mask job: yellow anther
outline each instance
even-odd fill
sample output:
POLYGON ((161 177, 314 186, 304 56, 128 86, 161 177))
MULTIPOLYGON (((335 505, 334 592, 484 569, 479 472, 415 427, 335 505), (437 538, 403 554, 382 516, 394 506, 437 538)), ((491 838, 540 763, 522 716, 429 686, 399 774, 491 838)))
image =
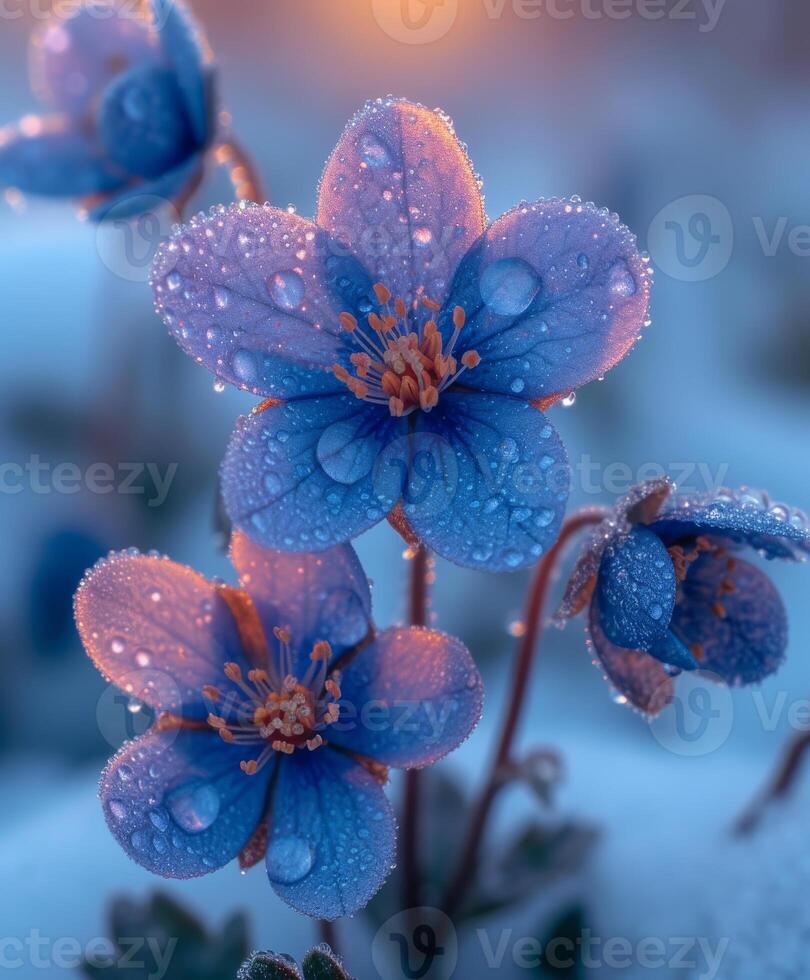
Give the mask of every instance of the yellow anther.
POLYGON ((389 370, 384 373, 381 380, 382 391, 388 396, 398 397, 400 392, 401 383, 399 377, 393 372, 389 370))
POLYGON ((276 751, 286 754, 292 754, 295 748, 293 744, 280 740, 276 740, 271 743, 271 747, 276 751))

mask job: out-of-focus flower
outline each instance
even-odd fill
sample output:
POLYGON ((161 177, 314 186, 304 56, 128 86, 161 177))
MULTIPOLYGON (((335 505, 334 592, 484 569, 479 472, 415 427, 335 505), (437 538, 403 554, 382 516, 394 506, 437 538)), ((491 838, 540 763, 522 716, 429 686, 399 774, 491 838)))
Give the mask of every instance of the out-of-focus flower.
POLYGON ((495 570, 524 567, 536 561, 557 537, 569 491, 570 475, 564 447, 541 408, 614 367, 635 344, 649 311, 650 271, 631 234, 611 213, 575 199, 523 203, 490 225, 485 216, 478 178, 446 115, 391 97, 370 103, 351 120, 324 171, 315 223, 276 208, 241 205, 217 208, 180 228, 158 255, 152 276, 157 309, 183 349, 224 381, 268 399, 240 422, 222 469, 224 502, 235 525, 267 546, 293 551, 322 550, 362 533, 402 503, 413 532, 434 550, 457 563, 495 570))
POLYGON ((240 969, 236 980, 352 980, 341 961, 327 944, 321 944, 307 953, 300 967, 290 956, 269 952, 254 952, 240 969))
POLYGON ((113 208, 116 218, 126 218, 154 204, 154 197, 176 200, 188 193, 201 176, 205 153, 215 131, 214 80, 208 47, 182 0, 151 0, 144 6, 116 0, 91 0, 55 14, 32 39, 32 86, 51 112, 42 116, 30 115, 0 131, 0 183, 34 195, 88 199, 89 217, 99 221, 113 208))
POLYGON ((316 556, 269 552, 237 532, 230 553, 240 577, 240 589, 213 584, 190 569, 158 556, 126 552, 109 556, 88 573, 76 596, 76 617, 84 646, 100 670, 127 693, 162 713, 149 733, 124 745, 101 777, 101 799, 110 829, 131 858, 157 874, 182 878, 206 874, 239 855, 244 866, 264 859, 275 892, 300 912, 328 919, 353 913, 367 902, 386 878, 394 860, 395 822, 383 790, 388 767, 409 768, 432 764, 464 740, 478 721, 482 703, 481 678, 466 648, 454 638, 425 628, 393 629, 376 634, 371 623, 369 584, 353 550, 347 544, 316 556))
POLYGON ((770 501, 766 494, 745 488, 671 497, 672 485, 665 479, 642 484, 623 497, 587 543, 569 582, 558 616, 560 625, 589 606, 590 645, 607 678, 627 702, 648 715, 658 714, 672 698, 674 672, 699 669, 731 686, 755 683, 778 670, 787 645, 787 615, 780 597, 769 577, 737 554, 747 546, 769 559, 803 559, 810 550, 810 530, 804 513, 770 501))

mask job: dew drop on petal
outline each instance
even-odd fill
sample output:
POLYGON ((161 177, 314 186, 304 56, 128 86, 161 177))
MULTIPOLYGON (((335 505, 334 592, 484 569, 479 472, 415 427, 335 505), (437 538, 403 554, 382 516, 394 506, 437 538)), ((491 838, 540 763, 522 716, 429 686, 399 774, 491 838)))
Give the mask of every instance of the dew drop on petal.
POLYGON ((209 828, 216 821, 220 808, 220 796, 216 788, 210 783, 197 781, 180 786, 167 794, 166 802, 173 819, 181 828, 190 833, 199 833, 209 828))
POLYGON ((268 287, 271 297, 278 306, 286 310, 292 310, 299 307, 304 297, 305 289, 303 280, 299 274, 293 270, 279 271, 268 280, 268 287))
POLYGON ((504 258, 494 262, 485 269, 481 277, 479 286, 482 299, 491 312, 504 316, 516 316, 527 310, 540 290, 541 280, 533 268, 524 260, 517 258, 504 258))
POLYGON ((373 167, 382 167, 391 164, 392 160, 392 156, 388 148, 381 139, 371 133, 366 133, 360 138, 359 146, 362 157, 367 164, 373 167))
POLYGON ((635 279, 627 265, 624 261, 619 261, 610 269, 609 276, 609 284, 611 293, 615 296, 625 298, 633 296, 637 291, 637 285, 635 279))
POLYGON ((312 850, 306 841, 294 835, 275 838, 267 849, 266 864, 268 876, 271 882, 279 884, 294 884, 307 876, 313 867, 314 860, 312 850))

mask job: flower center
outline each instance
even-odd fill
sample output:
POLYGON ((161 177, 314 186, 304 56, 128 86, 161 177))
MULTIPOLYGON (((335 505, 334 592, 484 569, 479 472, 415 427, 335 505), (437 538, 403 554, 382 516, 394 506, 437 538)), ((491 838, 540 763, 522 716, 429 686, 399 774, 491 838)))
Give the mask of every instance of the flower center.
POLYGON ((276 752, 291 754, 300 747, 313 751, 325 742, 320 732, 339 719, 340 675, 337 670, 328 670, 333 651, 326 641, 317 641, 310 654, 311 665, 301 680, 294 675, 289 631, 276 627, 273 632, 280 645, 279 672, 270 664, 267 669, 251 669, 245 677, 238 663, 225 663, 224 672, 232 687, 226 693, 217 687, 205 686, 203 695, 216 706, 216 712, 209 713, 207 721, 227 743, 255 747, 260 750, 258 756, 240 762, 241 769, 248 775, 256 774, 276 752))
POLYGON ((393 299, 390 291, 383 283, 377 283, 373 288, 383 313, 368 313, 366 329, 352 313, 345 312, 340 315, 341 326, 359 349, 349 357, 356 373, 351 373, 339 364, 332 365, 334 374, 357 398, 387 406, 392 416, 403 417, 418 408, 428 412, 437 405, 440 393, 459 378, 466 369, 474 369, 481 361, 480 355, 475 350, 467 350, 461 357, 461 367, 453 353, 460 333, 466 322, 466 315, 462 306, 455 306, 453 313, 454 332, 445 348, 435 317, 441 306, 425 296, 421 300, 421 308, 427 311, 424 321, 417 322, 420 307, 416 304, 410 317, 405 302, 400 298, 393 299))

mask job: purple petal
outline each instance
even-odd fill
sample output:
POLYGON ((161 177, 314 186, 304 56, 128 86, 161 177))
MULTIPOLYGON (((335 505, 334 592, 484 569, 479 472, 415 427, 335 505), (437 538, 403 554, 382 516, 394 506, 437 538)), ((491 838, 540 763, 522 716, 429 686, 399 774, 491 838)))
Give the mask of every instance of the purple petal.
POLYGON ((32 37, 30 62, 33 88, 45 102, 76 117, 82 116, 91 111, 96 100, 116 75, 134 65, 154 63, 159 59, 159 52, 147 21, 136 4, 111 0, 89 0, 81 5, 71 4, 66 15, 54 14, 32 37))
POLYGON ((470 735, 482 713, 483 687, 480 675, 467 648, 457 639, 434 630, 411 628, 388 630, 378 635, 374 643, 362 649, 345 667, 341 682, 342 695, 340 720, 329 728, 326 736, 330 742, 386 765, 401 768, 423 767, 434 763, 456 748, 470 735))
POLYGON ((262 818, 272 766, 268 765, 255 776, 247 776, 238 766, 246 749, 227 745, 212 731, 181 731, 150 733, 126 744, 112 759, 101 777, 100 797, 109 828, 128 855, 151 872, 170 878, 188 878, 204 875, 226 864, 240 853, 262 818))
POLYGON ((200 178, 203 161, 201 154, 196 154, 177 167, 152 181, 139 182, 107 198, 89 212, 89 219, 96 222, 106 221, 127 220, 140 214, 151 213, 163 207, 170 207, 200 178))
POLYGON ((810 528, 806 514, 782 504, 773 504, 765 493, 743 488, 739 490, 722 489, 716 492, 673 497, 662 509, 652 528, 668 544, 680 539, 702 535, 721 538, 732 544, 749 546, 764 553, 767 557, 799 560, 810 553, 810 528))
POLYGON ((291 647, 300 657, 299 678, 310 665, 310 653, 316 641, 329 641, 336 656, 363 640, 370 629, 371 601, 368 580, 351 545, 341 545, 317 554, 293 554, 266 549, 238 530, 232 537, 230 553, 242 587, 251 597, 268 638, 272 636, 274 627, 287 627, 291 636, 291 647))
POLYGON ((207 145, 212 125, 212 101, 210 94, 213 87, 213 78, 209 65, 212 57, 209 47, 187 5, 181 0, 151 0, 152 13, 163 53, 177 79, 183 98, 186 110, 199 146, 207 145))
POLYGON ((77 624, 84 647, 103 675, 128 693, 155 708, 191 719, 204 719, 208 712, 202 693, 203 685, 219 685, 224 681, 223 664, 233 661, 248 669, 236 625, 217 587, 188 567, 161 558, 121 552, 112 554, 87 573, 76 594, 75 607, 77 624))
POLYGON ((390 98, 369 103, 349 122, 328 163, 321 182, 317 221, 339 240, 347 243, 375 278, 408 303, 422 290, 437 303, 443 301, 460 259, 486 228, 480 190, 469 158, 446 115, 403 100, 390 98))
POLYGON ((157 310, 182 348, 219 378, 258 395, 284 399, 345 390, 330 370, 346 349, 338 317, 369 292, 371 283, 366 273, 320 229, 300 217, 272 207, 240 204, 213 209, 208 216, 198 216, 177 230, 158 252, 151 277, 157 310))
POLYGON ((125 175, 108 159, 101 146, 83 132, 66 116, 26 117, 18 125, 6 127, 0 131, 0 185, 17 188, 25 193, 53 197, 75 197, 108 192, 122 185, 125 175))
POLYGON ((464 384, 479 390, 518 394, 531 400, 565 394, 599 377, 622 360, 635 343, 647 318, 651 280, 649 269, 638 252, 635 238, 614 216, 578 202, 554 199, 517 207, 495 222, 465 257, 456 274, 440 325, 447 331, 450 311, 457 305, 463 307, 468 317, 458 345, 461 350, 475 349, 483 359, 477 368, 465 374, 464 384))
POLYGON ((223 499, 233 524, 264 546, 285 551, 321 551, 355 537, 383 519, 399 498, 376 476, 384 446, 405 430, 406 420, 393 418, 385 411, 346 395, 335 396, 298 400, 243 417, 230 444, 221 472, 223 499))
POLYGON ((730 685, 755 684, 776 671, 783 661, 788 637, 787 615, 782 600, 769 577, 746 561, 708 554, 693 564, 682 587, 682 595, 673 615, 672 629, 683 642, 695 650, 701 668, 720 676, 730 685))
POLYGON ((636 528, 609 544, 602 559, 597 586, 598 601, 601 614, 600 623, 603 631, 613 644, 624 648, 649 650, 662 640, 667 632, 676 598, 676 575, 672 560, 664 544, 653 532, 641 527, 636 528))
POLYGON ((660 662, 643 651, 620 648, 610 643, 601 629, 598 602, 592 602, 589 615, 589 642, 596 656, 595 663, 603 669, 606 679, 617 689, 619 696, 643 714, 652 717, 660 713, 672 700, 674 689, 673 680, 660 662))
POLYGON ((326 747, 310 753, 300 752, 282 761, 273 800, 266 865, 270 881, 277 894, 297 911, 310 916, 330 920, 351 915, 363 908, 378 890, 390 872, 395 855, 395 821, 382 787, 368 771, 348 757, 326 747))
POLYGON ((419 413, 416 433, 407 447, 394 444, 386 453, 409 467, 409 478, 403 494, 405 511, 416 533, 437 553, 460 564, 496 571, 515 569, 534 564, 557 539, 569 491, 570 472, 565 451, 555 430, 542 413, 521 399, 451 391, 441 395, 438 406, 429 413, 419 413))

